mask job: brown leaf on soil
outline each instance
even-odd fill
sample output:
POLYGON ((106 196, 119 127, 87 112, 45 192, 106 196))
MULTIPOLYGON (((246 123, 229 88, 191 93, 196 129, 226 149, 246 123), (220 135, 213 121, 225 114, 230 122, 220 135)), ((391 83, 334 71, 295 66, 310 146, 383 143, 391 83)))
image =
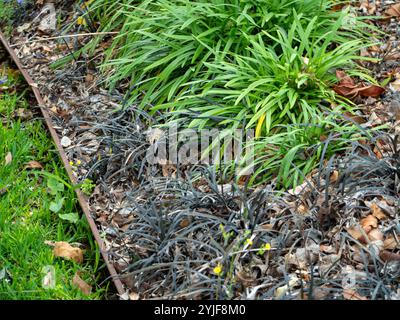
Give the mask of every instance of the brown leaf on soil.
POLYGON ((273 224, 264 224, 260 225, 261 228, 265 230, 273 230, 273 224))
POLYGON ((375 146, 373 150, 374 153, 378 159, 382 159, 383 157, 383 156, 380 150, 375 146))
POLYGON ((297 211, 298 213, 303 215, 308 213, 309 211, 309 210, 305 205, 301 204, 297 207, 297 211))
POLYGON ((94 75, 90 73, 87 73, 86 77, 85 78, 86 85, 87 83, 88 85, 93 83, 95 78, 94 79, 94 75))
POLYGON ((335 183, 338 179, 339 175, 339 172, 336 170, 334 170, 331 175, 330 177, 330 181, 331 183, 335 183))
POLYGON ((361 219, 360 223, 364 230, 368 233, 371 229, 371 227, 373 228, 377 228, 378 224, 378 221, 376 217, 372 215, 369 215, 365 218, 361 219))
POLYGON ((344 2, 341 2, 336 4, 331 7, 331 10, 334 11, 340 11, 344 8, 349 5, 350 2, 348 1, 344 2))
POLYGON ((382 232, 378 229, 372 229, 368 234, 368 236, 370 240, 370 241, 374 241, 378 240, 383 241, 383 239, 384 237, 382 232))
POLYGON ((139 294, 135 292, 131 292, 129 295, 129 299, 132 300, 139 300, 140 298, 139 294))
POLYGON ((361 228, 358 226, 354 226, 350 228, 347 228, 346 230, 352 238, 353 238, 361 242, 365 243, 367 242, 365 238, 363 233, 361 232, 361 228))
POLYGON ((400 78, 399 78, 394 81, 390 83, 390 87, 394 90, 396 91, 400 91, 400 78))
POLYGON ((365 118, 366 117, 364 117, 350 113, 351 112, 345 112, 344 114, 345 116, 350 118, 355 122, 359 124, 363 124, 367 122, 365 118))
POLYGON ((83 261, 83 253, 81 249, 79 248, 72 247, 69 243, 65 242, 55 242, 54 245, 53 253, 56 257, 60 257, 64 258, 68 260, 73 260, 78 263, 82 263, 83 261))
POLYGON ((349 300, 368 300, 367 297, 363 296, 362 296, 355 291, 357 290, 349 289, 344 289, 343 291, 343 295, 344 299, 349 300))
POLYGON ((336 70, 336 76, 338 80, 339 80, 341 84, 348 86, 353 86, 355 85, 355 81, 343 71, 341 70, 336 70))
POLYGON ((177 170, 175 165, 171 164, 164 164, 166 165, 162 165, 162 173, 164 177, 170 177, 174 178, 176 175, 176 170, 177 170))
POLYGON ((386 10, 384 14, 387 16, 394 17, 400 17, 400 3, 392 5, 390 8, 389 8, 386 10))
POLYGON ((373 216, 380 220, 386 219, 387 217, 386 215, 383 211, 376 203, 372 203, 370 206, 371 211, 373 216))
POLYGON ((365 84, 362 84, 362 88, 361 86, 358 90, 359 95, 366 97, 377 97, 381 95, 385 90, 384 88, 376 85, 371 85, 365 86, 365 84))
POLYGON ((348 98, 353 99, 358 96, 369 97, 377 97, 381 95, 385 90, 385 89, 379 86, 375 85, 367 85, 363 82, 355 83, 355 81, 343 71, 337 69, 336 76, 339 81, 337 85, 333 86, 333 90, 338 94, 348 98))
POLYGON ((362 0, 359 8, 361 9, 365 8, 368 12, 368 14, 372 15, 375 14, 376 10, 376 5, 373 3, 368 2, 370 1, 366 1, 364 0, 363 2, 362 0))
POLYGON ((391 252, 387 250, 382 250, 379 255, 381 259, 385 262, 394 261, 400 261, 400 254, 391 252))
POLYGON ((388 250, 392 250, 396 248, 397 246, 397 242, 395 238, 391 235, 386 239, 384 240, 383 245, 384 249, 388 250))
POLYGON ((333 246, 329 245, 327 245, 321 244, 320 247, 320 251, 328 254, 332 254, 337 252, 337 251, 333 246))
POLYGON ((190 220, 186 218, 185 218, 181 220, 179 224, 181 228, 185 228, 185 227, 189 226, 190 222, 190 220))
POLYGON ((236 278, 243 286, 248 287, 253 286, 257 284, 257 280, 256 277, 249 273, 244 271, 245 270, 241 270, 236 273, 236 278))
POLYGON ((24 169, 43 169, 43 167, 38 161, 34 161, 34 160, 29 162, 25 165, 24 169))
POLYGON ((77 286, 82 292, 85 295, 90 295, 92 290, 92 287, 83 280, 77 272, 74 276, 72 281, 73 285, 77 286))

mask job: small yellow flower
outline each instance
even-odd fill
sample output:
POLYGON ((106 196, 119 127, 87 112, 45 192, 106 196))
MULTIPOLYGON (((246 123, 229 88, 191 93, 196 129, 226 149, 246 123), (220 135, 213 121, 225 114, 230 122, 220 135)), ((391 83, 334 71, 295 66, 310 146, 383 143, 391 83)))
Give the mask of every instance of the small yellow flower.
POLYGON ((74 164, 73 160, 72 162, 71 160, 69 163, 70 166, 73 166, 74 164))
POLYGON ((85 2, 84 3, 81 7, 82 9, 86 9, 94 0, 90 0, 85 2))
POLYGON ((257 253, 259 255, 265 255, 263 254, 267 251, 270 251, 271 249, 271 247, 270 243, 265 243, 265 244, 261 246, 261 247, 257 253))
POLYGON ((253 241, 249 238, 248 237, 245 241, 245 244, 249 246, 253 245, 253 241))
POLYGON ((86 19, 85 21, 84 17, 80 16, 81 17, 78 17, 77 21, 76 21, 78 25, 81 25, 86 26, 87 24, 86 19))
POLYGON ((213 270, 214 273, 218 276, 220 276, 222 274, 223 268, 222 264, 220 263, 218 263, 216 267, 213 270))
POLYGON ((81 165, 81 160, 77 160, 76 163, 77 166, 81 165))

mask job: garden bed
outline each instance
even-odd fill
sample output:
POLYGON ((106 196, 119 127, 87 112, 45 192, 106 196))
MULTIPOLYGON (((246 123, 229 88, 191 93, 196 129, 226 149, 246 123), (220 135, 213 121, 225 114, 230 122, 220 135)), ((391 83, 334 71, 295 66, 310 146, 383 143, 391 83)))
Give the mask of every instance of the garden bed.
MULTIPOLYGON (((74 54, 93 38, 79 23, 71 25, 80 15, 75 6, 62 5, 56 1, 53 6, 54 12, 62 21, 61 26, 46 25, 45 17, 52 15, 52 5, 36 19, 43 7, 13 31, 11 39, 12 46, 40 93, 76 180, 90 196, 88 210, 91 218, 96 222, 107 259, 111 261, 127 293, 119 291, 122 298, 141 299, 357 299, 399 299, 400 253, 398 212, 399 200, 399 160, 397 139, 399 111, 398 58, 398 17, 377 25, 389 34, 383 43, 364 50, 362 55, 383 58, 380 63, 363 62, 380 82, 390 77, 385 93, 375 97, 357 97, 358 113, 346 116, 345 120, 360 127, 360 138, 347 141, 347 147, 329 157, 322 157, 319 164, 298 187, 284 188, 274 177, 254 187, 203 164, 178 166, 167 162, 152 164, 146 158, 149 147, 162 140, 159 131, 149 129, 160 124, 160 117, 148 113, 124 97, 129 88, 123 83, 111 92, 102 86, 103 75, 96 68, 104 59, 105 49, 111 45, 113 34, 106 34, 92 54, 74 54), (71 60, 57 69, 50 66, 66 56, 71 60), (388 127, 377 129, 383 123, 388 127)), ((394 5, 390 1, 368 6, 364 4, 356 8, 359 14, 382 14, 394 5)), ((330 142, 343 138, 335 132, 328 132, 329 136, 322 138, 321 147, 326 151, 330 142)))

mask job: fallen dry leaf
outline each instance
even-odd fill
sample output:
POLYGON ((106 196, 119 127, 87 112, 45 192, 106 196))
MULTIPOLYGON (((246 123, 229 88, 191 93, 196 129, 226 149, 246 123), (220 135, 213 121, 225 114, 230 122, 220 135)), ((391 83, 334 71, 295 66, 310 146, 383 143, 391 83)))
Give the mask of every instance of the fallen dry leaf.
POLYGON ((388 250, 392 250, 396 248, 397 246, 397 242, 395 238, 393 237, 395 236, 390 235, 386 240, 385 238, 383 245, 384 245, 384 249, 388 250))
POLYGON ((86 295, 90 295, 92 290, 92 287, 82 279, 78 273, 77 271, 74 276, 72 281, 73 285, 77 286, 82 292, 82 293, 86 295))
POLYGON ((362 227, 367 233, 371 231, 372 228, 377 228, 378 225, 378 221, 376 217, 372 215, 369 215, 365 218, 361 219, 360 223, 362 227))
POLYGON ((343 291, 343 295, 344 299, 349 300, 369 300, 364 296, 362 296, 355 291, 357 290, 349 289, 344 289, 343 291))
POLYGON ((376 11, 376 5, 373 3, 369 3, 369 1, 361 1, 360 8, 361 9, 365 8, 368 12, 368 14, 373 15, 376 11))
POLYGON ((337 252, 337 251, 333 246, 329 245, 327 245, 321 244, 320 247, 320 251, 325 253, 332 254, 337 252))
POLYGON ((43 166, 37 161, 34 160, 29 162, 25 165, 24 169, 43 169, 43 166))
POLYGON ((385 90, 385 89, 379 86, 375 85, 367 85, 363 82, 355 83, 355 81, 343 71, 337 69, 336 76, 339 81, 337 85, 333 86, 333 90, 338 94, 348 98, 353 99, 358 96, 369 97, 377 97, 381 95, 385 90))
POLYGON ((275 292, 275 297, 278 299, 282 298, 287 292, 288 291, 297 285, 298 285, 299 280, 297 277, 293 277, 289 280, 288 284, 277 288, 275 292))
POLYGON ((378 160, 379 158, 379 160, 383 158, 382 152, 375 146, 373 150, 373 151, 376 156, 378 160))
POLYGON ((94 80, 94 75, 90 73, 88 73, 85 78, 86 85, 87 84, 92 84, 94 80))
POLYGON ((393 5, 386 10, 384 14, 387 16, 392 17, 400 17, 400 3, 393 5))
POLYGON ((33 112, 31 110, 23 108, 19 108, 14 112, 14 116, 19 118, 23 120, 29 120, 33 118, 33 112))
POLYGON ((309 213, 309 209, 307 208, 308 207, 302 204, 301 204, 297 207, 297 211, 298 213, 303 215, 309 213))
POLYGON ((7 165, 11 163, 13 158, 11 152, 9 152, 6 154, 5 161, 5 165, 7 165))
POLYGON ((400 254, 388 251, 389 250, 382 250, 379 255, 380 258, 385 262, 396 261, 400 261, 400 254))
POLYGON ((307 182, 308 181, 304 182, 300 185, 299 185, 293 189, 288 190, 287 192, 292 195, 298 195, 303 192, 303 191, 307 186, 307 182))
POLYGON ((380 220, 387 218, 387 217, 383 211, 376 203, 372 203, 370 206, 371 211, 373 216, 380 220))
POLYGON ((350 235, 353 238, 364 243, 366 243, 365 239, 360 227, 358 226, 354 226, 350 228, 347 228, 346 230, 350 235))
POLYGON ((68 260, 73 260, 78 263, 82 263, 83 261, 83 253, 81 249, 80 248, 72 247, 69 243, 65 242, 55 242, 54 245, 53 253, 56 257, 60 257, 64 258, 68 260))
POLYGON ((339 172, 336 170, 334 170, 331 175, 330 177, 330 181, 331 183, 335 183, 338 179, 339 175, 339 172))
POLYGON ((132 300, 139 300, 139 298, 140 298, 138 293, 134 292, 131 292, 129 295, 129 299, 132 300))
POLYGON ((365 118, 365 116, 356 115, 349 112, 345 112, 344 115, 349 118, 353 120, 355 122, 359 124, 363 124, 367 122, 365 118))
POLYGON ((186 218, 185 218, 181 220, 179 225, 180 225, 181 228, 187 228, 185 227, 189 226, 190 222, 190 220, 186 218))
POLYGON ((396 80, 390 83, 391 90, 392 88, 395 91, 400 91, 400 79, 396 79, 396 80))
POLYGON ((370 241, 374 241, 379 240, 383 241, 383 239, 384 237, 382 232, 378 229, 372 229, 368 234, 368 238, 369 236, 370 241))

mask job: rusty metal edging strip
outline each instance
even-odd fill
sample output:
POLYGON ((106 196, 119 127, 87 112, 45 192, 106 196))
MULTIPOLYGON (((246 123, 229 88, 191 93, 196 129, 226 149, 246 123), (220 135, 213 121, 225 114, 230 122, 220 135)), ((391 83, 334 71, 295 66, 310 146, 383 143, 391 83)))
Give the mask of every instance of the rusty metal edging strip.
MULTIPOLYGON (((70 179, 74 185, 78 183, 77 182, 73 174, 72 169, 62 146, 61 145, 58 135, 52 125, 51 118, 45 106, 45 104, 36 85, 28 73, 24 68, 21 62, 9 44, 4 35, 0 31, 0 38, 1 42, 33 91, 53 140, 61 157, 62 161, 70 179)), ((95 222, 90 213, 87 197, 82 192, 80 189, 76 188, 75 191, 77 195, 79 203, 89 223, 90 227, 95 239, 99 246, 102 255, 119 295, 121 295, 125 293, 122 283, 118 277, 116 270, 111 262, 109 261, 107 253, 105 250, 104 243, 101 238, 95 222)))

